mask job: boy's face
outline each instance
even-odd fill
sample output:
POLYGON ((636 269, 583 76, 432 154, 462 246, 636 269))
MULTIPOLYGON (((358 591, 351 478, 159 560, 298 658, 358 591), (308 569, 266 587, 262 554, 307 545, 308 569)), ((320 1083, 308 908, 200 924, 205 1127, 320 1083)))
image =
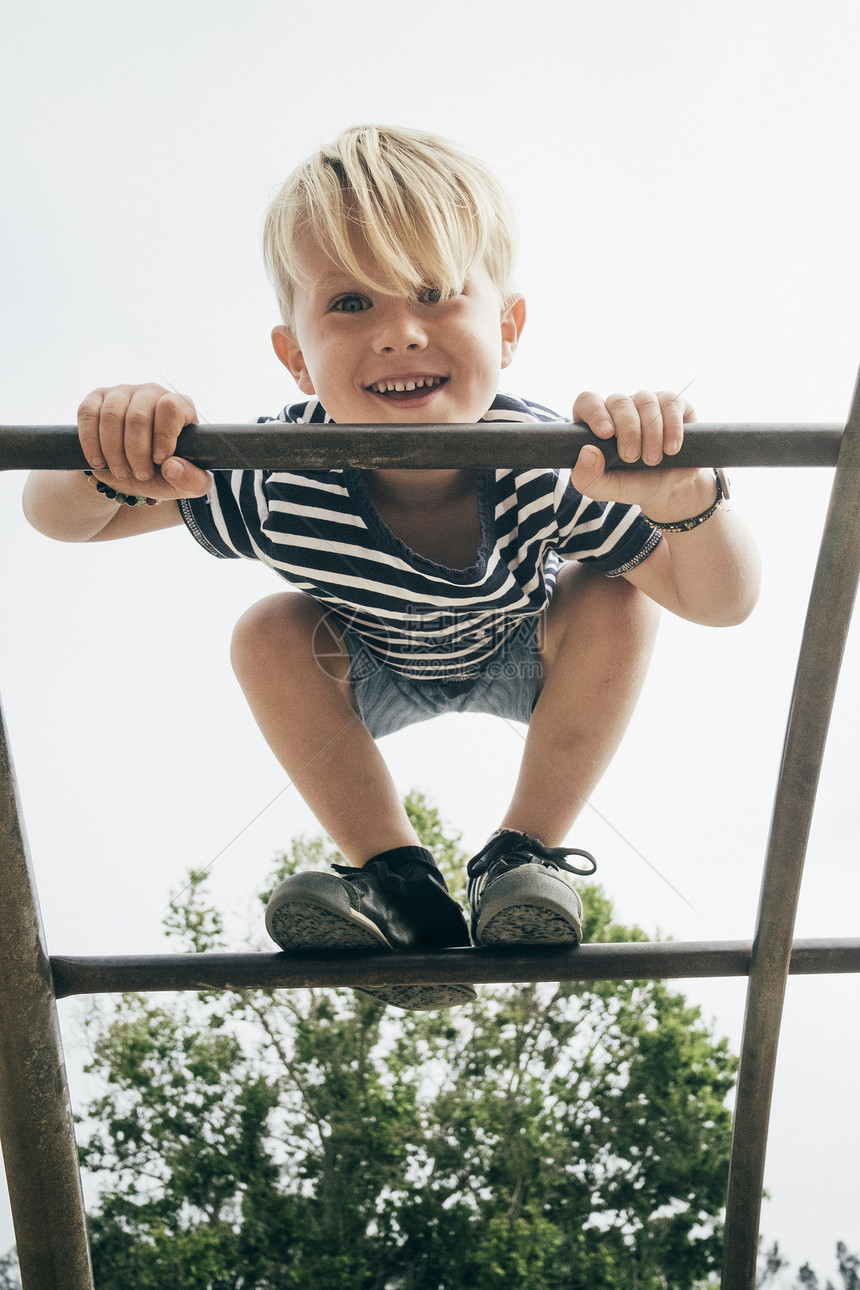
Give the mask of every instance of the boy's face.
POLYGON ((275 327, 272 339, 279 358, 290 370, 303 393, 317 395, 330 416, 338 423, 473 423, 481 418, 490 406, 497 391, 500 371, 510 364, 525 317, 525 305, 520 297, 506 309, 500 309, 497 293, 483 263, 474 266, 461 295, 447 302, 413 301, 378 291, 357 280, 322 248, 308 239, 302 256, 308 279, 296 289, 293 328, 275 327))

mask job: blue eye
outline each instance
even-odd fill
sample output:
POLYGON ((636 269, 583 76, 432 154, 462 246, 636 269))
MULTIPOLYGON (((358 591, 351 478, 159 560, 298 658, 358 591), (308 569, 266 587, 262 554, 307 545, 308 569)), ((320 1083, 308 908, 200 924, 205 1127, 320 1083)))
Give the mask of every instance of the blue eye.
POLYGON ((441 293, 439 289, 433 288, 426 288, 420 292, 418 298, 421 303, 437 303, 441 298, 441 293))
POLYGON ((336 311, 348 313, 355 313, 363 311, 370 307, 370 302, 363 296, 356 294, 347 294, 337 299, 332 305, 332 309, 336 311))

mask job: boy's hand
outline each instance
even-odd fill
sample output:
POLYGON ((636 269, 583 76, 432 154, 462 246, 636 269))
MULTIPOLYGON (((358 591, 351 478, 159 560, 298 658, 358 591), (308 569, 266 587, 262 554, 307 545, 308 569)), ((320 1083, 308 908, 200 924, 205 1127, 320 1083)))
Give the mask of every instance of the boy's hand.
POLYGON ((603 452, 591 445, 581 450, 571 477, 574 487, 594 500, 636 503, 647 513, 672 518, 670 507, 677 506, 679 487, 694 481, 700 473, 696 470, 612 470, 613 463, 619 461, 632 462, 640 459, 650 467, 658 467, 665 457, 678 453, 683 441, 683 425, 695 420, 695 411, 684 397, 665 391, 641 391, 631 396, 611 395, 605 400, 593 392, 582 393, 574 404, 573 419, 587 424, 598 438, 616 441, 603 452))
POLYGON ((173 455, 179 434, 185 425, 198 423, 197 411, 190 399, 153 384, 137 386, 124 385, 94 390, 84 399, 78 410, 79 439, 86 459, 98 479, 120 492, 141 494, 161 500, 203 496, 210 490, 212 482, 209 472, 173 455))

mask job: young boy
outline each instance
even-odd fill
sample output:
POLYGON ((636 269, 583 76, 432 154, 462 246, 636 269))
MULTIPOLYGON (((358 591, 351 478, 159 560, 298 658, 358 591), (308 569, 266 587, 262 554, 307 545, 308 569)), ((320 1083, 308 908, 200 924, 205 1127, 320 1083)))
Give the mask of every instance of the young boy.
MULTIPOLYGON (((40 531, 68 542, 119 538, 183 522, 212 555, 261 559, 294 586, 255 605, 238 623, 232 644, 235 670, 264 736, 350 866, 290 877, 273 892, 266 915, 270 934, 286 951, 346 947, 390 948, 490 945, 578 942, 582 905, 563 872, 591 873, 594 860, 561 844, 609 761, 631 715, 649 662, 659 605, 703 624, 726 625, 746 618, 757 598, 758 560, 744 528, 724 506, 724 479, 713 470, 657 468, 679 448, 693 408, 673 394, 579 395, 572 412, 627 462, 642 458, 652 470, 607 472, 601 451, 584 447, 572 471, 440 469, 206 472, 173 455, 181 427, 199 420, 191 400, 150 385, 95 390, 79 407, 80 439, 92 472, 32 474, 25 492, 26 515, 40 531), (468 866, 471 929, 405 815, 375 739, 444 711, 482 711, 529 723, 520 777, 500 829, 468 866)), ((514 232, 507 200, 485 167, 439 138, 371 126, 348 130, 292 174, 267 212, 265 258, 283 313, 272 344, 307 399, 281 413, 282 422, 423 424, 555 420, 540 406, 496 394, 499 374, 512 361, 525 318, 524 300, 512 287, 514 232)), ((374 992, 385 1002, 416 1008, 444 1007, 475 996, 471 986, 388 986, 374 992)))

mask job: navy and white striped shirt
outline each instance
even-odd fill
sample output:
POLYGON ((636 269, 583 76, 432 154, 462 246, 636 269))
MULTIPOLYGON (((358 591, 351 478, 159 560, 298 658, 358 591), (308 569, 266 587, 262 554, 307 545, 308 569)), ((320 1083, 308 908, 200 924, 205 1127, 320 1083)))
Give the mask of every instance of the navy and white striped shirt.
MULTIPOLYGON (((367 491, 360 469, 336 469, 317 471, 220 471, 208 496, 180 502, 183 519, 197 541, 214 556, 256 558, 331 610, 339 621, 359 633, 374 654, 400 675, 427 680, 456 680, 475 677, 525 617, 541 615, 550 599, 562 558, 578 559, 611 576, 628 571, 650 554, 661 538, 633 506, 589 500, 571 486, 568 472, 545 469, 479 470, 477 487, 481 537, 476 563, 468 569, 448 569, 412 551, 383 523, 367 491)), ((499 395, 482 421, 531 422, 559 419, 542 406, 499 395)), ((317 399, 286 408, 276 420, 294 424, 331 421, 317 399)))

